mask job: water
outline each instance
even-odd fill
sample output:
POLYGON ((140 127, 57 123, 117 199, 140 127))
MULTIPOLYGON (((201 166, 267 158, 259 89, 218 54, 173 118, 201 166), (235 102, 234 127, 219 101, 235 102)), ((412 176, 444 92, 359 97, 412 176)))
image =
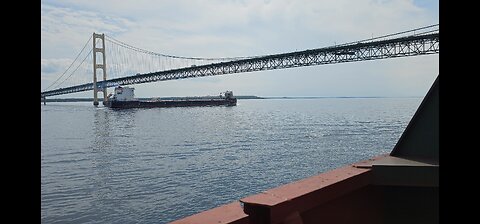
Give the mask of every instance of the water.
POLYGON ((420 103, 422 98, 324 98, 326 99, 239 100, 236 107, 155 108, 145 109, 113 110, 101 107, 95 109, 90 102, 66 103, 49 103, 41 106, 41 223, 166 223, 246 197, 271 188, 391 151, 420 103))

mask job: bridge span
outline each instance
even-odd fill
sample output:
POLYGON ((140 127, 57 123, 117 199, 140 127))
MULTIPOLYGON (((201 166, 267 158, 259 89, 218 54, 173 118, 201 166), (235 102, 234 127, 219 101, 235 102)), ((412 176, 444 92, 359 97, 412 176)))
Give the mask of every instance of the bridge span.
MULTIPOLYGON (((439 53, 439 32, 434 32, 425 34, 413 35, 396 38, 365 42, 361 41, 328 47, 286 53, 261 56, 195 66, 191 66, 141 74, 101 81, 96 81, 84 84, 41 92, 41 98, 52 96, 72 93, 92 90, 96 89, 105 93, 107 88, 122 85, 128 85, 152 82, 220 75, 279 69, 308 66, 350 62, 372 60, 433 54, 439 53)), ((94 65, 99 67, 103 67, 106 65, 94 65)))

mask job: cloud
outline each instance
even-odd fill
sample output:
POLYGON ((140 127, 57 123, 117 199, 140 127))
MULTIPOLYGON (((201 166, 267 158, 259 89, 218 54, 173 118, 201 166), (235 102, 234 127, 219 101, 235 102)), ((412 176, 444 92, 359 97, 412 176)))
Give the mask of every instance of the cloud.
POLYGON ((71 59, 65 58, 61 58, 63 59, 41 59, 41 69, 42 77, 46 80, 54 80, 56 79, 65 72, 65 70, 69 67, 73 60, 71 59))
POLYGON ((86 11, 69 8, 59 7, 46 4, 41 4, 41 48, 42 58, 63 57, 75 57, 75 49, 78 53, 91 36, 93 32, 104 33, 108 33, 113 35, 128 31, 130 27, 135 24, 127 19, 105 15, 98 12, 86 11))
POLYGON ((70 59, 41 59, 41 72, 47 75, 55 74, 56 73, 63 72, 59 69, 65 68, 73 61, 70 59))
MULTIPOLYGON (((217 0, 159 1, 140 0, 136 1, 121 1, 105 0, 103 1, 72 1, 68 8, 59 8, 69 14, 73 13, 73 20, 86 20, 74 24, 85 24, 88 30, 101 30, 122 40, 156 51, 167 51, 172 54, 179 53, 194 55, 202 52, 205 56, 221 54, 231 56, 229 52, 247 55, 278 53, 298 49, 322 47, 336 43, 345 42, 395 32, 435 23, 425 9, 419 7, 412 1, 399 0, 381 1, 362 0, 310 1, 294 1, 290 0, 260 1, 256 0, 234 1, 217 0), (79 12, 73 8, 83 8, 79 12)), ((78 32, 86 33, 75 28, 78 32)))

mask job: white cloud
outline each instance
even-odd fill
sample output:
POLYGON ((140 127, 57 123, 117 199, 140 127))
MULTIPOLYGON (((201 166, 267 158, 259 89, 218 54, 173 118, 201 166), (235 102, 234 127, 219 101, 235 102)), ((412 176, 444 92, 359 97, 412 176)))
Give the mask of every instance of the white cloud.
POLYGON ((52 74, 57 74, 55 73, 64 72, 59 70, 60 69, 63 67, 65 67, 71 64, 72 60, 70 59, 41 59, 41 71, 48 76, 52 74))
POLYGON ((126 19, 103 15, 99 12, 85 11, 42 4, 41 11, 41 48, 42 58, 63 57, 75 57, 75 53, 79 52, 93 32, 103 33, 116 34, 128 31, 129 27, 133 26, 133 22, 126 19))

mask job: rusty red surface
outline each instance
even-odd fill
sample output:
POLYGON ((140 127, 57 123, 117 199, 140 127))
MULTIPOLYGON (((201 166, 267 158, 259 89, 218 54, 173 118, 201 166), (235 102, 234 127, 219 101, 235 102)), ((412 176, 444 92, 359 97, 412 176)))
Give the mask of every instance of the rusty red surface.
MULTIPOLYGON (((244 203, 268 206, 274 206, 284 202, 289 201, 333 185, 361 175, 369 172, 369 169, 358 168, 356 164, 360 164, 371 167, 373 162, 388 156, 389 155, 381 155, 355 164, 342 167, 294 182, 280 186, 276 188, 270 189, 259 194, 253 195, 239 200, 244 203)), ((369 180, 361 180, 364 181, 357 184, 367 185, 369 180)), ((354 187, 361 187, 360 185, 354 187)))
POLYGON ((228 204, 209 210, 199 213, 170 223, 173 224, 224 224, 228 223, 233 224, 248 224, 248 216, 244 213, 242 208, 239 202, 234 202, 229 204, 228 204))
POLYGON ((247 197, 240 200, 244 205, 244 210, 249 216, 250 223, 281 223, 291 219, 293 223, 297 222, 299 214, 309 210, 329 201, 366 186, 370 184, 372 178, 371 169, 359 168, 349 165, 298 181, 265 191, 265 192, 247 197))
MULTIPOLYGON (((259 193, 242 199, 238 202, 228 204, 172 222, 172 224, 222 224, 228 223, 237 224, 259 224, 263 223, 278 224, 302 224, 317 223, 321 220, 327 223, 382 223, 386 220, 402 218, 404 217, 391 212, 396 210, 396 204, 402 205, 402 198, 388 201, 384 199, 390 197, 389 187, 384 185, 380 186, 375 184, 375 180, 378 179, 375 169, 376 165, 395 160, 386 154, 326 172, 259 193), (395 205, 385 207, 387 203, 395 205)), ((424 192, 423 188, 413 189, 413 192, 424 192)), ((430 216, 434 216, 435 212, 429 212, 430 216)), ((391 163, 395 167, 399 164, 391 163)), ((430 200, 431 196, 424 200, 430 200)))
MULTIPOLYGON (((244 203, 268 206, 275 206, 298 198, 305 195, 309 194, 338 183, 361 175, 370 171, 367 169, 361 169, 350 166, 340 168, 314 176, 295 182, 290 183, 276 188, 270 189, 259 194, 253 195, 239 200, 244 203)), ((369 183, 368 179, 363 182, 365 185, 369 183)))

